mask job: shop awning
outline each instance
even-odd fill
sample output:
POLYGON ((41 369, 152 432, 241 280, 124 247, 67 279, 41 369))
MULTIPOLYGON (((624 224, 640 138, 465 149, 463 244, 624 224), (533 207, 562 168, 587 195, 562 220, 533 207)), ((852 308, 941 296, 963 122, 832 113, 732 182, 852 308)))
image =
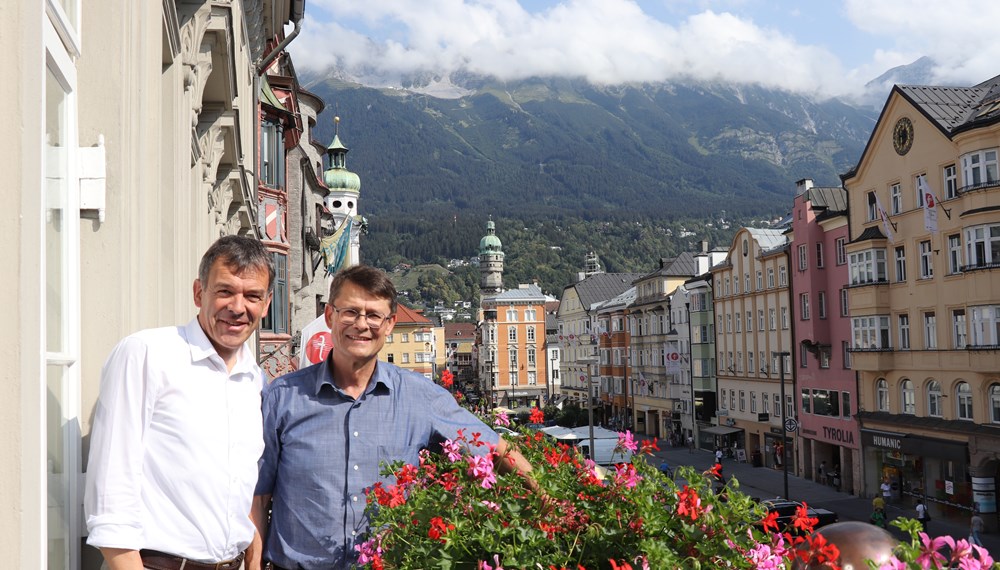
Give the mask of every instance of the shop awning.
POLYGON ((713 427, 702 428, 700 432, 709 434, 714 435, 723 436, 744 431, 742 428, 731 427, 725 426, 711 426, 713 427))

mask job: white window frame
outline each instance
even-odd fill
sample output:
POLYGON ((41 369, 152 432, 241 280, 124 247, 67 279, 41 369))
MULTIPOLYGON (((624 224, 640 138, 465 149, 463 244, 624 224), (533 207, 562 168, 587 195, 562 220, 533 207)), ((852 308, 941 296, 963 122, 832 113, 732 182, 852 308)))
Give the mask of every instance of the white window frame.
POLYGON ((943 402, 941 386, 940 382, 935 380, 928 383, 927 396, 927 414, 931 417, 941 417, 943 413, 942 402, 943 402))
POLYGON ((943 168, 943 184, 945 191, 945 200, 956 198, 958 197, 959 191, 957 172, 957 168, 954 163, 943 168))
POLYGON ((835 240, 836 260, 836 265, 843 265, 847 263, 846 243, 846 238, 842 237, 835 240))
POLYGON ((810 320, 810 310, 809 293, 800 293, 800 320, 810 320))
POLYGON ((930 240, 924 240, 919 243, 920 257, 920 279, 929 279, 933 278, 933 252, 930 240))
POLYGON ((851 317, 853 347, 857 350, 884 350, 892 348, 889 327, 889 317, 885 315, 872 315, 868 316, 851 317))
POLYGON ((927 350, 936 350, 938 346, 937 340, 936 317, 936 313, 933 311, 923 312, 922 316, 924 340, 924 348, 927 350))
POLYGON ((970 227, 965 229, 966 253, 966 268, 987 267, 1000 266, 1000 224, 993 223, 970 227))
POLYGON ((906 282, 906 263, 905 246, 901 245, 896 247, 893 249, 894 257, 894 263, 896 282, 906 282))
POLYGON ((966 312, 964 308, 952 309, 952 316, 953 348, 960 350, 965 349, 968 344, 968 330, 966 312))
POLYGON ((970 421, 974 421, 973 399, 973 395, 970 384, 964 381, 958 383, 955 390, 956 402, 956 418, 959 420, 970 421))
POLYGON ((1000 172, 998 172, 998 148, 991 148, 976 151, 962 156, 961 160, 963 175, 963 188, 970 189, 996 184, 1000 179, 1000 172))
POLYGON ((909 317, 908 313, 903 313, 898 315, 897 316, 897 324, 899 340, 899 350, 909 350, 911 347, 910 328, 909 317))
POLYGON ((948 236, 947 235, 948 245, 948 274, 957 274, 962 272, 962 253, 961 234, 953 234, 948 236))
POLYGON ((825 264, 823 242, 816 242, 816 268, 824 268, 825 264))
POLYGON ((1000 304, 967 307, 970 333, 969 341, 971 347, 992 347, 1000 345, 1000 304))
POLYGON ((807 248, 807 244, 802 244, 798 246, 798 267, 799 271, 805 271, 808 267, 807 248))
POLYGON ((923 186, 929 187, 926 181, 926 174, 921 174, 914 177, 914 192, 916 199, 917 208, 924 208, 924 196, 922 190, 923 186), (924 184, 920 184, 922 180, 924 184))
POLYGON ((900 183, 895 183, 890 186, 890 210, 892 215, 896 215, 902 213, 902 195, 900 183))
POLYGON ((886 258, 886 250, 882 248, 872 248, 848 254, 849 262, 850 285, 859 285, 875 283, 882 283, 887 281, 886 258))
POLYGON ((818 294, 817 305, 818 317, 821 319, 827 319, 827 306, 826 295, 825 291, 819 291, 818 294))
POLYGON ((879 379, 876 383, 876 403, 877 411, 888 412, 890 408, 889 401, 889 389, 887 380, 883 379, 879 379))
POLYGON ((916 412, 916 395, 913 381, 909 379, 903 379, 900 384, 900 392, 901 399, 900 414, 914 415, 916 412))

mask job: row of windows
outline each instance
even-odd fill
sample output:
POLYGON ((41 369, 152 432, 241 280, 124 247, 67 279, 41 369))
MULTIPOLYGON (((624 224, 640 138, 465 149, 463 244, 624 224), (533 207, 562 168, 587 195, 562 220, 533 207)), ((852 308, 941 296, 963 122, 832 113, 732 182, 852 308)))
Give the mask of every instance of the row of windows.
MULTIPOLYGON (((429 332, 415 332, 413 335, 413 342, 433 342, 433 333, 429 332)), ((410 342, 410 333, 399 333, 400 341, 404 343, 410 342)), ((386 336, 386 343, 394 343, 396 334, 395 332, 386 336)))
MULTIPOLYGON (((518 309, 511 307, 506 310, 506 322, 519 322, 519 314, 518 309)), ((537 320, 537 310, 533 308, 526 308, 523 312, 523 320, 528 322, 537 320)))
MULTIPOLYGON (((526 342, 536 342, 536 331, 535 326, 527 326, 526 329, 526 342)), ((508 328, 508 342, 518 342, 518 331, 517 327, 512 326, 508 328)))
MULTIPOLYGON (((741 291, 740 286, 740 280, 738 276, 733 276, 731 281, 729 277, 715 279, 715 291, 718 296, 730 296, 730 283, 732 283, 732 295, 739 295, 741 291)), ((781 265, 778 269, 778 287, 787 287, 787 274, 785 266, 781 265)), ((770 267, 766 269, 767 283, 766 288, 771 289, 775 288, 775 269, 770 267)), ((765 289, 764 284, 764 275, 761 270, 756 271, 755 291, 761 291, 765 289)), ((748 273, 743 276, 744 285, 743 290, 744 293, 750 293, 752 284, 750 274, 748 273)))
MULTIPOLYGON (((974 421, 974 397, 970 384, 964 381, 959 381, 952 392, 955 419, 974 421)), ((945 417, 945 399, 950 395, 943 392, 941 383, 935 380, 930 380, 923 387, 925 412, 928 417, 945 417)), ((903 379, 899 385, 898 412, 902 414, 915 415, 917 410, 916 385, 911 379, 903 379)), ((1000 384, 993 383, 989 387, 987 393, 989 401, 989 422, 1000 423, 1000 384)), ((876 383, 876 407, 878 411, 891 412, 889 382, 880 378, 876 383)))
MULTIPOLYGON (((993 348, 1000 345, 1000 304, 951 309, 950 314, 950 349, 965 349, 969 347, 993 348)), ((878 315, 855 317, 851 318, 852 330, 853 348, 857 350, 912 350, 911 327, 909 313, 902 313, 895 316, 896 328, 896 343, 894 347, 890 326, 890 315, 878 315)), ((922 348, 928 350, 939 349, 939 343, 936 311, 925 311, 920 314, 922 327, 922 348)))
MULTIPOLYGON (((434 353, 418 352, 413 354, 413 363, 430 363, 434 362, 434 353)), ((410 353, 400 353, 400 359, 399 363, 404 364, 408 364, 411 362, 410 353)), ((387 353, 386 358, 387 362, 391 363, 395 363, 396 353, 387 353)))
MULTIPOLYGON (((998 173, 998 149, 983 149, 961 156, 962 188, 958 184, 958 171, 956 163, 942 167, 942 187, 944 191, 943 199, 947 200, 958 197, 960 192, 998 184, 1000 180, 998 173)), ((889 215, 901 214, 907 206, 904 199, 901 183, 895 182, 889 185, 889 215)), ((925 207, 924 190, 930 187, 925 172, 913 177, 912 189, 914 198, 912 209, 925 207)), ((868 221, 879 220, 878 201, 874 191, 869 191, 867 198, 867 213, 868 221)))
MULTIPOLYGON (((727 333, 735 332, 739 333, 743 332, 742 325, 741 315, 725 314, 727 315, 717 314, 718 330, 723 330, 727 333)), ((765 313, 764 309, 757 309, 757 331, 771 330, 772 331, 777 330, 777 318, 778 312, 773 308, 769 308, 766 313, 767 317, 765 321, 765 313)), ((780 307, 780 317, 781 329, 789 329, 789 313, 787 307, 780 307)), ((754 323, 752 311, 745 311, 745 326, 746 332, 753 332, 754 323)))
POLYGON ((852 416, 851 399, 851 393, 843 391, 803 388, 801 392, 801 409, 804 414, 810 414, 819 416, 836 417, 848 419, 852 416))
MULTIPOLYGON (((743 374, 745 361, 746 365, 746 372, 750 375, 756 375, 758 371, 755 360, 753 351, 748 351, 744 362, 744 353, 740 351, 723 353, 721 350, 718 354, 718 361, 722 369, 732 374, 743 374)), ((763 375, 777 375, 781 372, 779 356, 773 354, 770 362, 766 359, 764 351, 759 351, 759 358, 756 362, 760 365, 759 373, 763 375)), ((784 371, 789 374, 791 367, 791 355, 784 355, 784 371)))
MULTIPOLYGON (((1000 265, 1000 224, 987 224, 964 228, 965 248, 962 244, 962 234, 951 234, 946 237, 947 257, 947 274, 951 275, 979 268, 987 268, 1000 265)), ((859 285, 884 282, 888 281, 886 249, 876 248, 849 254, 850 285, 859 285)), ((934 277, 934 250, 930 239, 917 242, 918 252, 918 279, 929 279, 934 277)), ((906 248, 905 244, 894 247, 893 252, 894 278, 895 282, 905 282, 908 276, 906 248)))
MULTIPOLYGON (((753 391, 730 389, 722 389, 720 398, 721 408, 727 410, 747 412, 748 396, 749 394, 749 413, 761 413, 770 414, 772 408, 777 415, 781 412, 780 393, 773 393, 773 409, 770 394, 766 392, 760 393, 760 405, 758 409, 758 394, 753 391)), ((785 417, 795 417, 794 406, 792 396, 786 394, 786 404, 785 417)))

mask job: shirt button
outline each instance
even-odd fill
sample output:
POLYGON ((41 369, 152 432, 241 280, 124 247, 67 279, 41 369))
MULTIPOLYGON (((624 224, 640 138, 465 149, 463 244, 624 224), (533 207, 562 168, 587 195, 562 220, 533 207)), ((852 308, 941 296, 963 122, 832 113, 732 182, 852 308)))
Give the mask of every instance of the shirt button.
POLYGON ((355 471, 359 470, 359 466, 358 465, 354 465, 353 468, 355 471))
POLYGON ((354 437, 358 437, 359 436, 359 432, 355 431, 356 432, 353 432, 354 437))
POLYGON ((354 536, 357 534, 355 530, 354 532, 353 529, 351 533, 353 537, 354 536))
POLYGON ((358 497, 356 496, 352 496, 352 500, 353 502, 357 502, 358 501, 358 497))

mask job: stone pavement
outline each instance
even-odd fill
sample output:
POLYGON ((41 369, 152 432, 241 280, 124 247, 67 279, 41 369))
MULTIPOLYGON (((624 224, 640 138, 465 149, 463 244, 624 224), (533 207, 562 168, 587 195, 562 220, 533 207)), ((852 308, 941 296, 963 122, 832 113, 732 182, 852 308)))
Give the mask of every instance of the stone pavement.
MULTIPOLYGON (((788 473, 788 498, 805 502, 814 507, 826 508, 837 513, 841 522, 850 520, 868 522, 872 509, 871 499, 858 497, 788 473)), ((726 478, 735 477, 739 483, 741 492, 759 499, 781 497, 784 493, 784 476, 782 471, 764 467, 754 467, 749 463, 742 463, 726 458, 723 462, 723 473, 726 478)), ((664 458, 671 468, 688 465, 704 471, 715 463, 714 453, 696 449, 690 453, 687 447, 670 447, 668 441, 658 440, 661 451, 654 453, 656 466, 664 458)), ((949 535, 957 539, 969 537, 968 518, 953 520, 935 517, 928 524, 929 533, 934 536, 949 535)), ((886 505, 887 521, 900 517, 915 518, 915 513, 911 507, 906 506, 886 505)), ((981 536, 984 545, 994 557, 1000 553, 1000 537, 995 533, 987 533, 981 536)), ((900 539, 906 538, 897 528, 890 526, 888 530, 900 539)), ((645 436, 637 435, 637 440, 650 439, 645 436)))

